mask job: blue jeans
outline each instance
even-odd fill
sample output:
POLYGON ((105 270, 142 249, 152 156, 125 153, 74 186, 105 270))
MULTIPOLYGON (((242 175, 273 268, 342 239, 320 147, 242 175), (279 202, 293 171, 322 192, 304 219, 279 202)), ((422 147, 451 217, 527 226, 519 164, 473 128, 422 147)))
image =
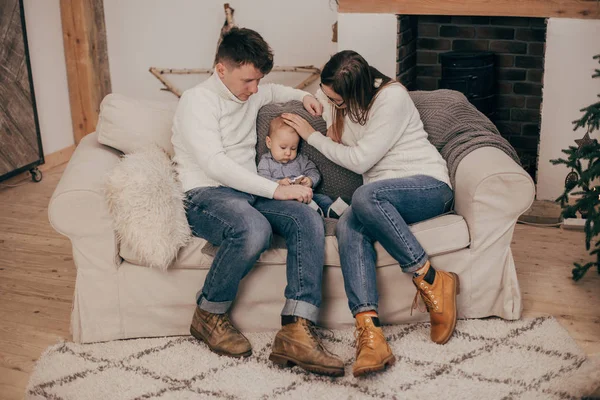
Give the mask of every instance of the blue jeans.
POLYGON ((226 187, 203 187, 190 190, 186 194, 187 218, 194 235, 202 238, 219 247, 198 298, 197 303, 201 309, 217 314, 227 312, 237 294, 239 283, 257 261, 261 253, 269 248, 273 232, 285 238, 288 251, 287 256, 287 285, 284 292, 286 300, 282 315, 294 315, 316 322, 321 301, 321 286, 324 258, 324 226, 322 218, 307 205, 296 201, 280 201, 258 197, 226 187))
POLYGON ((376 283, 376 254, 373 242, 378 241, 399 264, 404 272, 411 273, 422 267, 427 262, 428 257, 424 250, 410 230, 408 225, 438 216, 451 210, 453 205, 453 191, 447 184, 428 176, 420 175, 404 178, 382 180, 364 185, 357 189, 352 198, 352 205, 344 213, 337 224, 336 233, 339 245, 340 258, 345 287, 350 309, 353 315, 363 311, 378 310, 378 293, 376 283))
POLYGON ((328 196, 324 194, 314 193, 313 195, 313 199, 322 211, 324 216, 327 216, 328 211, 333 202, 333 200, 328 196))

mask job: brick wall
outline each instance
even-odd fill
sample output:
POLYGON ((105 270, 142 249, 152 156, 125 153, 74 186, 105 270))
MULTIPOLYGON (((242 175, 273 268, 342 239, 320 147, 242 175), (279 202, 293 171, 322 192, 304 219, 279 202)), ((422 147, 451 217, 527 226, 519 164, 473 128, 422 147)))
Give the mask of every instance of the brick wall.
POLYGON ((416 90, 417 66, 417 30, 418 16, 398 16, 398 35, 397 58, 397 80, 410 90, 416 90))
POLYGON ((398 79, 402 82, 406 81, 411 84, 410 89, 423 90, 434 90, 439 88, 441 76, 440 54, 449 51, 491 51, 495 53, 497 86, 496 113, 492 118, 504 137, 508 139, 520 155, 524 168, 535 178, 535 174, 539 137, 539 129, 546 30, 545 18, 429 16, 399 16, 398 61, 398 79), (414 39, 416 42, 416 76, 412 79, 412 68, 409 64, 414 39))

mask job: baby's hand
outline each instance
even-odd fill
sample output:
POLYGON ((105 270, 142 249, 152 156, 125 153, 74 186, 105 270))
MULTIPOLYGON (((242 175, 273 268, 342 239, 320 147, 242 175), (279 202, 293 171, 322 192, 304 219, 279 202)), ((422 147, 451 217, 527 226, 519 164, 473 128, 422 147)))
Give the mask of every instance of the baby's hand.
POLYGON ((303 186, 309 187, 313 188, 312 187, 313 182, 312 182, 311 178, 307 177, 303 177, 298 183, 303 186))
POLYGON ((292 184, 291 180, 287 177, 282 179, 277 182, 278 184, 284 186, 288 186, 292 184))

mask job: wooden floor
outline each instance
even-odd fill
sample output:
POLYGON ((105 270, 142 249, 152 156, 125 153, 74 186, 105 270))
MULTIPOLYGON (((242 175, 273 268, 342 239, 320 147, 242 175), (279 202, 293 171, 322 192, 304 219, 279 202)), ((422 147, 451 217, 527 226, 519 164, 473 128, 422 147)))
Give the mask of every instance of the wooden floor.
MULTIPOLYGON (((62 165, 46 172, 43 181, 39 183, 27 182, 21 186, 13 188, 0 188, 0 399, 21 399, 36 361, 45 348, 62 340, 70 340, 69 321, 75 278, 75 269, 72 259, 70 242, 52 229, 47 218, 47 206, 51 195, 64 169, 62 165)), ((556 317, 588 354, 600 352, 600 277, 592 270, 580 283, 574 283, 570 278, 571 262, 589 259, 585 251, 582 232, 566 231, 559 229, 517 225, 512 247, 517 266, 524 303, 524 318, 550 314, 556 317)))

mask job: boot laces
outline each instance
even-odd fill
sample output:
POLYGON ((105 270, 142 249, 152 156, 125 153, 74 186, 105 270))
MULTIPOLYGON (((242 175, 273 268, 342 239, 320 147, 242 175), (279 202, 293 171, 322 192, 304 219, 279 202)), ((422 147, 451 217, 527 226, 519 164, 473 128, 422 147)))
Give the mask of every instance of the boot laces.
POLYGON ((417 288, 411 309, 411 316, 414 309, 416 309, 421 312, 428 312, 433 309, 437 310, 438 306, 430 287, 426 285, 422 281, 420 285, 422 286, 417 288), (422 299, 425 305, 425 309, 420 308, 419 296, 422 299))
MULTIPOLYGON (((306 331, 318 349, 322 351, 331 356, 335 355, 323 346, 322 340, 326 337, 320 331, 314 324, 307 320, 304 326, 306 331)), ((333 332, 330 330, 326 330, 329 332, 333 335, 333 332)))
POLYGON ((358 327, 354 333, 356 344, 356 348, 359 350, 364 347, 368 347, 374 350, 375 346, 375 333, 373 329, 371 329, 371 325, 367 325, 369 326, 364 326, 358 327))
POLYGON ((214 314, 217 320, 215 325, 231 331, 239 332, 235 326, 232 323, 227 313, 223 313, 225 314, 214 314))

